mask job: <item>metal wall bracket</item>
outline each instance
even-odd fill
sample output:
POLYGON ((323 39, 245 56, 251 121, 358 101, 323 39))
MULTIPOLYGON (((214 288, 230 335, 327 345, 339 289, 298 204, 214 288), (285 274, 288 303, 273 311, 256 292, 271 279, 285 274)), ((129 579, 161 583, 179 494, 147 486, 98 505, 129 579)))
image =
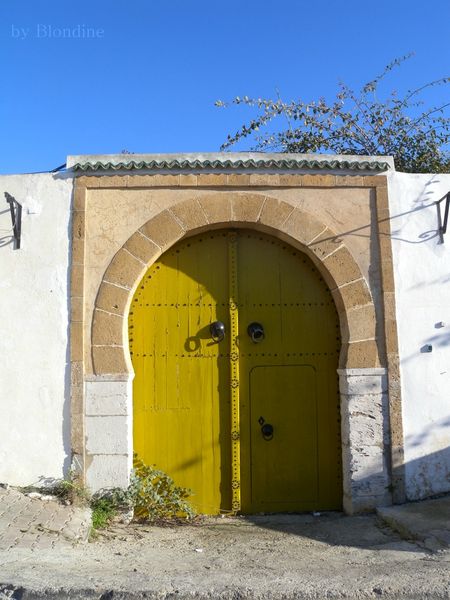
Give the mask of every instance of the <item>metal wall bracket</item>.
POLYGON ((449 213, 450 203, 450 191, 446 195, 437 202, 438 206, 439 214, 439 232, 441 235, 442 242, 443 241, 443 237, 447 231, 449 213), (440 209, 441 203, 445 200, 444 217, 442 221, 441 214, 441 207, 440 209))
POLYGON ((14 249, 20 249, 21 235, 22 208, 22 205, 12 196, 7 192, 4 193, 7 203, 9 204, 10 210, 13 233, 14 243, 14 249))

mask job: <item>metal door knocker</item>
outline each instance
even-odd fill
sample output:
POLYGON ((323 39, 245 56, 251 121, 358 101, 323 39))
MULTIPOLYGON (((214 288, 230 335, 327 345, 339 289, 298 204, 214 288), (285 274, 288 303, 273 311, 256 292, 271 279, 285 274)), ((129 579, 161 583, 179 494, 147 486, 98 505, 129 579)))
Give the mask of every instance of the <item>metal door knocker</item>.
POLYGON ((261 426, 261 432, 263 437, 265 441, 271 441, 273 438, 274 432, 274 428, 272 424, 266 423, 264 418, 260 417, 258 421, 258 422, 261 426))
POLYGON ((259 343, 263 341, 265 337, 265 333, 264 330, 263 325, 257 322, 253 322, 248 325, 247 332, 251 339, 253 343, 259 343))
POLYGON ((211 322, 210 329, 211 336, 214 342, 220 342, 224 339, 225 335, 225 326, 223 322, 220 321, 216 321, 212 323, 211 322))

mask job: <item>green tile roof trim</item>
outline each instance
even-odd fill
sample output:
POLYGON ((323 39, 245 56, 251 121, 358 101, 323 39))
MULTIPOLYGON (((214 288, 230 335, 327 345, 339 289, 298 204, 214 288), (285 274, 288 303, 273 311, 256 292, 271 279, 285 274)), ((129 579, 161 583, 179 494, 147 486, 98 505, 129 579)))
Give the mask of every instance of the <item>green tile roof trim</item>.
POLYGON ((392 157, 371 157, 365 156, 285 154, 281 153, 276 154, 252 153, 223 153, 132 155, 128 154, 112 155, 73 156, 68 158, 67 167, 75 171, 115 171, 148 170, 152 171, 169 170, 185 171, 200 170, 297 170, 301 169, 318 170, 335 170, 380 172, 394 169, 392 157))

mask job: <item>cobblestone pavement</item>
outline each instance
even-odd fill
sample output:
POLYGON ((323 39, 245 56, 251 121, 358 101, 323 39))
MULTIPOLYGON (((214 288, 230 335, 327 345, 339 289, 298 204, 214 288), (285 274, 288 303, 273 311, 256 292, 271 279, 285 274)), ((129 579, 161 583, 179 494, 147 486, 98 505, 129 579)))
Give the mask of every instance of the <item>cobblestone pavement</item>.
POLYGON ((86 541, 88 537, 90 528, 90 513, 88 509, 64 505, 54 499, 46 498, 31 497, 11 488, 0 488, 0 551, 5 551, 17 548, 36 550, 65 547, 79 541, 86 541))

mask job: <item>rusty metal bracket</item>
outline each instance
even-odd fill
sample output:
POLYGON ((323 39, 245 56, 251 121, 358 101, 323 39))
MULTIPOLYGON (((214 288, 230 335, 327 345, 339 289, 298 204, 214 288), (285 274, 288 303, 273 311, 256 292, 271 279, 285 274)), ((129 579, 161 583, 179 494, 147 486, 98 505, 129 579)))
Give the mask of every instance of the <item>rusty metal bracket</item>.
POLYGON ((22 214, 22 205, 11 195, 7 192, 4 193, 7 203, 9 204, 10 210, 13 233, 14 243, 14 249, 20 249, 21 236, 22 214))

